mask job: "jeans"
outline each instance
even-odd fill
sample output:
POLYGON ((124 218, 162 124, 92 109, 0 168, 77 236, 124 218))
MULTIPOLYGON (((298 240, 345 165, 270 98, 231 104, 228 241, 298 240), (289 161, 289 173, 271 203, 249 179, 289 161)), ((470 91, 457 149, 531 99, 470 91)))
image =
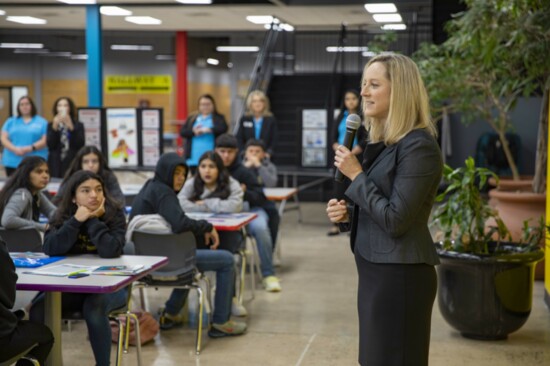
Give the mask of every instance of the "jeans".
MULTIPOLYGON (((94 355, 97 366, 107 366, 110 364, 111 342, 111 330, 108 315, 111 311, 125 306, 127 299, 127 288, 124 288, 114 293, 96 294, 66 293, 62 293, 62 314, 81 312, 84 319, 87 325, 90 342, 94 355)), ((30 313, 30 319, 34 321, 44 322, 44 294, 42 293, 34 299, 30 313)))
MULTIPOLYGON (((222 324, 228 321, 230 317, 233 294, 235 273, 233 256, 229 251, 223 250, 198 249, 196 252, 196 263, 198 270, 202 272, 209 271, 216 271, 216 288, 214 306, 213 323, 222 324)), ((187 297, 188 289, 174 289, 165 305, 165 311, 170 314, 174 315, 179 313, 183 307, 187 297)))
POLYGON ((249 211, 255 213, 259 216, 248 224, 247 227, 248 233, 253 236, 257 244, 260 261, 260 265, 263 277, 272 276, 274 275, 274 271, 272 259, 273 249, 273 243, 270 228, 268 223, 269 219, 267 213, 262 208, 254 207, 249 211))

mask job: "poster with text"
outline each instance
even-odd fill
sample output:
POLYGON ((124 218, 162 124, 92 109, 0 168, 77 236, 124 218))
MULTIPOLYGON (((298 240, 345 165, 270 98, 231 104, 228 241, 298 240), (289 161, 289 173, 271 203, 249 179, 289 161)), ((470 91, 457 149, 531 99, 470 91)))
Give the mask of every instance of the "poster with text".
POLYGON ((130 167, 138 166, 137 120, 136 110, 132 108, 111 108, 106 110, 107 128, 107 139, 108 161, 110 167, 130 167))
POLYGON ((302 129, 323 128, 327 129, 327 111, 324 109, 304 109, 302 112, 302 129))
POLYGON ((85 132, 85 144, 88 145, 94 146, 101 150, 101 109, 80 109, 78 112, 78 117, 79 121, 83 123, 85 132))
POLYGON ((327 140, 326 135, 326 129, 307 129, 309 130, 304 129, 302 132, 302 148, 322 148, 326 147, 327 140))
POLYGON ((157 163, 160 156, 160 152, 158 148, 156 147, 144 147, 143 150, 143 165, 146 166, 156 166, 157 163))
POLYGON ((307 167, 322 167, 326 166, 326 149, 322 148, 303 148, 302 151, 302 166, 307 167))
POLYGON ((143 110, 142 113, 142 127, 145 129, 157 129, 157 131, 160 127, 160 111, 158 110, 143 110))

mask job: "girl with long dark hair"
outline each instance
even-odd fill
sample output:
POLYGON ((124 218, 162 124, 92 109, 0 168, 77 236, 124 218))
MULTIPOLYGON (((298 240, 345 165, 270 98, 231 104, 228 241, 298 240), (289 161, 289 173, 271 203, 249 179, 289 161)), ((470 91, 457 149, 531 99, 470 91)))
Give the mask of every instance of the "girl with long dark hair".
POLYGON ((85 146, 78 151, 65 175, 64 179, 53 202, 59 202, 64 192, 65 184, 72 175, 81 170, 87 170, 99 175, 102 179, 109 194, 114 200, 121 204, 124 204, 125 200, 124 196, 117 179, 115 175, 109 167, 101 151, 96 146, 85 146))
POLYGON ((55 213, 55 207, 41 191, 46 188, 50 178, 47 163, 42 157, 34 156, 30 156, 23 159, 19 166, 5 184, 3 188, 0 192, 0 202, 1 224, 5 229, 19 229, 33 227, 41 231, 45 231, 48 225, 39 222, 39 217, 41 213, 49 218, 55 213))
MULTIPOLYGON (((45 236, 43 248, 45 253, 51 256, 74 254, 97 254, 103 258, 113 258, 121 255, 125 244, 126 220, 121 206, 111 198, 100 176, 90 171, 82 170, 75 173, 66 183, 65 193, 61 198, 58 209, 45 236)), ((99 294, 64 293, 62 299, 62 312, 81 312, 87 324, 90 341, 97 365, 109 365, 110 361, 111 341, 111 330, 108 315, 111 311, 125 305, 127 290, 123 289, 113 293, 99 294)), ((30 314, 32 320, 43 321, 44 317, 44 297, 40 295, 33 302, 30 314)))
POLYGON ((219 155, 213 151, 208 151, 203 154, 199 160, 198 170, 195 176, 187 181, 182 190, 179 192, 178 197, 183 210, 189 212, 205 212, 228 213, 241 212, 243 205, 243 192, 238 182, 232 177, 224 166, 223 162, 219 155))

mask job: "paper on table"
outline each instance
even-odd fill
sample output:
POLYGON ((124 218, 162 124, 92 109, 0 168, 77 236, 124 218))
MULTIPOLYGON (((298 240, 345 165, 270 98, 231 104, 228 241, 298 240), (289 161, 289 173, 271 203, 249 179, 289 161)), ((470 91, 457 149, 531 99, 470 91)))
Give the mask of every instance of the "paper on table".
POLYGON ((96 266, 90 266, 71 264, 67 263, 58 265, 45 267, 30 271, 24 272, 26 274, 53 276, 61 277, 70 276, 79 273, 88 273, 98 267, 96 266))
POLYGON ((93 275, 123 275, 121 276, 133 275, 140 272, 145 269, 145 265, 139 265, 128 266, 124 265, 102 266, 95 269, 90 273, 93 275))

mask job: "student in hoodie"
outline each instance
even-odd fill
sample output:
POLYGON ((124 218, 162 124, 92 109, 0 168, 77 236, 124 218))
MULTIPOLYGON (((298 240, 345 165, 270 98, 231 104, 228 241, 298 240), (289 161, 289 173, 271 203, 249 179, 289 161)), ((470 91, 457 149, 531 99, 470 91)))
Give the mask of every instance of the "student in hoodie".
MULTIPOLYGON (((14 264, 10 257, 5 243, 0 238, 0 362, 4 362, 34 345, 37 345, 29 351, 28 355, 34 358, 43 366, 54 342, 54 338, 49 328, 45 325, 29 321, 21 320, 10 310, 14 306, 16 294, 16 282, 18 277, 16 273, 14 264)), ((21 360, 15 366, 21 366, 25 365, 27 361, 21 360)))
POLYGON ((42 157, 34 156, 30 156, 23 159, 18 167, 15 171, 9 178, 0 193, 0 202, 1 226, 7 229, 35 228, 43 233, 49 224, 39 223, 39 217, 41 213, 50 219, 55 212, 55 207, 41 191, 46 188, 50 178, 47 163, 42 157))
MULTIPOLYGON (((125 242, 126 219, 121 206, 113 200, 105 189, 103 180, 100 176, 90 171, 82 170, 75 173, 66 183, 66 188, 50 227, 45 235, 43 248, 46 255, 55 256, 77 254, 97 254, 103 258, 112 258, 119 257, 122 253, 125 242)), ((110 365, 111 339, 111 331, 108 315, 111 311, 122 307, 126 304, 127 296, 127 288, 112 293, 98 294, 70 293, 64 293, 62 297, 62 312, 81 312, 86 322, 90 341, 97 366, 110 365)), ((33 303, 30 314, 32 320, 44 320, 44 296, 38 296, 33 303)))
POLYGON ((225 166, 229 171, 232 177, 239 181, 244 192, 244 197, 245 205, 244 210, 256 213, 259 216, 251 222, 247 227, 249 232, 255 239, 258 245, 258 249, 260 260, 264 288, 269 292, 277 292, 281 291, 279 280, 275 275, 272 258, 273 250, 273 238, 269 224, 269 217, 264 208, 269 206, 273 202, 268 201, 263 192, 263 188, 256 176, 237 159, 238 153, 238 146, 237 139, 233 136, 228 134, 224 134, 216 139, 216 147, 215 151, 219 154, 225 166))
MULTIPOLYGON (((234 268, 234 260, 232 254, 224 250, 216 250, 219 245, 219 237, 217 232, 211 224, 204 220, 194 220, 186 216, 178 201, 177 195, 184 185, 188 171, 185 159, 174 153, 168 153, 161 156, 155 168, 155 176, 147 182, 135 198, 133 202, 130 220, 137 215, 159 214, 170 224, 173 232, 178 233, 189 231, 193 232, 198 242, 208 244, 210 249, 197 249, 196 255, 197 267, 200 271, 216 271, 216 279, 215 307, 212 327, 208 334, 214 338, 227 336, 242 335, 246 330, 246 323, 230 321, 233 292, 234 268)), ((180 289, 174 289, 161 315, 160 324, 162 329, 169 329, 183 323, 180 313, 186 299, 188 290, 180 289)))

